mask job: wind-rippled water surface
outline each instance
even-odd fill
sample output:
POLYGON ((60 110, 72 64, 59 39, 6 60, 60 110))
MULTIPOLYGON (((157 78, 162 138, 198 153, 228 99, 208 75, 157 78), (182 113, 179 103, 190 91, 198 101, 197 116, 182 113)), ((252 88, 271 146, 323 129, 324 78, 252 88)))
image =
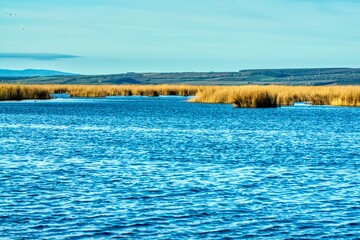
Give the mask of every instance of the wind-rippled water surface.
POLYGON ((107 238, 117 237, 126 238, 178 239, 185 238, 270 238, 308 239, 321 238, 356 238, 360 236, 360 108, 338 107, 286 107, 270 109, 235 109, 228 105, 187 103, 184 97, 117 97, 98 99, 62 99, 42 101, 0 102, 0 238, 50 239, 107 238))

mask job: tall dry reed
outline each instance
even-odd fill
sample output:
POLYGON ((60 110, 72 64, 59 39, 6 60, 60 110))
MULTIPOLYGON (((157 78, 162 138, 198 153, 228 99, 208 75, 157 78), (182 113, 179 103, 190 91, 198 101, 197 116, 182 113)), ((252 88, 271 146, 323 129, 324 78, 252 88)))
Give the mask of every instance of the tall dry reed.
POLYGON ((1 84, 0 87, 0 100, 14 100, 35 99, 49 99, 52 91, 47 88, 42 86, 30 85, 17 85, 5 84, 1 84))
POLYGON ((223 103, 234 104, 235 107, 272 107, 290 105, 296 102, 303 101, 318 105, 353 106, 360 106, 360 86, 323 86, 319 87, 309 86, 248 86, 204 86, 182 85, 24 85, 0 84, 0 100, 44 99, 49 99, 51 93, 67 93, 74 97, 93 97, 116 96, 129 96, 133 95, 148 96, 168 95, 191 96, 195 96, 189 102, 216 103, 223 103))
POLYGON ((270 107, 291 105, 296 102, 304 101, 316 105, 352 106, 360 106, 360 86, 326 86, 322 87, 314 86, 274 86, 218 86, 203 88, 202 87, 191 101, 193 102, 216 103, 232 103, 236 107, 270 107))
POLYGON ((185 96, 191 96, 196 94, 199 88, 198 86, 176 85, 29 85, 7 84, 0 84, 0 100, 11 100, 34 99, 49 99, 51 93, 67 93, 74 97, 94 97, 117 96, 129 96, 133 95, 146 96, 172 95, 185 96))

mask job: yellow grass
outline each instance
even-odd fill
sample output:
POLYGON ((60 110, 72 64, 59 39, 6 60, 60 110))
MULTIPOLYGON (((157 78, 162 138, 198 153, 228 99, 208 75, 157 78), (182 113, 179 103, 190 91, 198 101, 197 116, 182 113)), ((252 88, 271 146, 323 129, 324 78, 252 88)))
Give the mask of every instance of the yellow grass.
POLYGON ((13 100, 34 99, 49 99, 52 92, 50 89, 42 86, 28 85, 16 85, 4 84, 0 84, 0 100, 13 100))
POLYGON ((210 87, 200 90, 191 101, 194 102, 217 103, 231 103, 238 107, 269 107, 291 105, 295 102, 303 101, 308 102, 314 105, 354 106, 360 106, 360 86, 324 86, 320 87, 316 86, 272 86, 222 86, 210 87))
POLYGON ((174 85, 100 85, 102 86, 96 85, 26 85, 4 84, 0 84, 0 100, 12 100, 35 99, 49 99, 51 93, 67 93, 74 97, 94 97, 117 96, 129 96, 134 95, 147 96, 170 95, 188 96, 195 95, 198 90, 198 86, 174 85))
POLYGON ((92 85, 80 85, 70 86, 69 84, 64 92, 68 93, 72 96, 79 97, 93 97, 116 96, 129 96, 133 95, 148 96, 169 95, 173 95, 186 96, 195 95, 199 88, 195 86, 177 85, 104 85, 100 86, 92 85))
POLYGON ((116 96, 129 96, 133 95, 148 96, 168 95, 195 96, 189 102, 214 103, 223 103, 232 104, 236 107, 273 107, 293 104, 294 102, 303 101, 318 105, 353 106, 360 106, 360 86, 324 86, 320 87, 310 86, 256 86, 252 85, 248 86, 203 86, 181 85, 80 85, 28 85, 0 84, 0 100, 46 99, 49 99, 51 93, 67 93, 74 97, 93 97, 116 96))

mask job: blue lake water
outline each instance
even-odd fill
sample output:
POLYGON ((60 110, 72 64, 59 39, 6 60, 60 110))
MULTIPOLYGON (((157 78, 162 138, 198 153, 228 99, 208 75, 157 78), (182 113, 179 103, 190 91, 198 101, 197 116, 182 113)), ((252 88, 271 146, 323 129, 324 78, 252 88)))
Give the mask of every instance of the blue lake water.
POLYGON ((268 109, 236 109, 228 105, 187 103, 184 97, 111 97, 99 99, 58 99, 43 101, 0 102, 0 238, 56 239, 103 238, 143 238, 162 239, 203 238, 207 239, 234 238, 304 239, 331 238, 355 238, 360 236, 360 108, 319 106, 299 106, 268 109))

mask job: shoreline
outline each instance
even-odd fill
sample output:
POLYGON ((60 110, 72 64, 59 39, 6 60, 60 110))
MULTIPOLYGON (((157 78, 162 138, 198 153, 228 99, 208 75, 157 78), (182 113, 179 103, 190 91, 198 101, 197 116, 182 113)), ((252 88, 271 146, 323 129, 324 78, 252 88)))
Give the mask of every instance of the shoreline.
POLYGON ((266 108, 293 105, 294 102, 306 102, 313 105, 352 106, 360 107, 360 86, 296 86, 268 85, 264 86, 258 85, 232 86, 211 86, 177 85, 162 84, 160 85, 35 85, 13 84, 0 84, 0 101, 50 99, 52 94, 68 94, 72 97, 91 97, 122 96, 145 96, 156 97, 161 95, 194 96, 188 102, 209 103, 218 103, 231 104, 235 107, 248 108, 266 108))

